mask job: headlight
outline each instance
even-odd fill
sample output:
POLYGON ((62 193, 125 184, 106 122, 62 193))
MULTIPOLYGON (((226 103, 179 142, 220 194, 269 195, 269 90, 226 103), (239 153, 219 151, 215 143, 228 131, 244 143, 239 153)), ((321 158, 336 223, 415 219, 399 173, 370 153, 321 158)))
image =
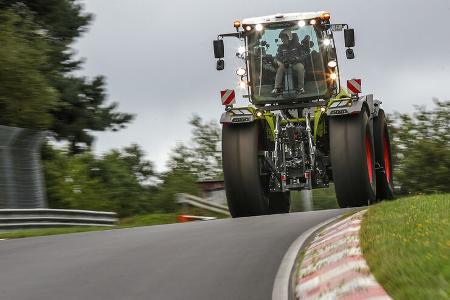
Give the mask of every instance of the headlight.
POLYGON ((261 24, 257 24, 255 27, 256 31, 262 31, 263 29, 263 25, 261 24))
POLYGON ((337 62, 334 60, 328 62, 328 67, 333 68, 335 68, 337 66, 337 62))
POLYGON ((241 77, 246 75, 246 71, 245 68, 241 68, 243 67, 239 68, 236 70, 236 74, 239 76, 241 76, 241 77))
POLYGON ((256 112, 256 116, 259 118, 263 116, 264 114, 264 112, 260 110, 257 110, 256 112))
POLYGON ((332 45, 331 44, 331 39, 326 38, 326 39, 323 40, 323 44, 326 46, 332 45))

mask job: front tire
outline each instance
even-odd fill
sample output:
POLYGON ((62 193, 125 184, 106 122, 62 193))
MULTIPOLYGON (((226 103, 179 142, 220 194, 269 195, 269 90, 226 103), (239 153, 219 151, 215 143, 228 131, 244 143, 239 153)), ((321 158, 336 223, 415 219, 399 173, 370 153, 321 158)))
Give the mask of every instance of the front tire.
POLYGON ((378 115, 378 117, 374 119, 374 139, 375 153, 376 161, 380 168, 376 173, 377 189, 377 199, 381 200, 384 199, 393 199, 394 197, 393 177, 391 148, 390 144, 389 133, 386 120, 384 111, 380 108, 378 115))
POLYGON ((372 130, 368 115, 364 109, 357 115, 347 115, 340 117, 334 117, 330 119, 330 156, 337 200, 340 207, 354 207, 367 205, 374 202, 376 197, 376 186, 375 161, 372 130))
POLYGON ((262 144, 262 129, 259 123, 247 123, 245 124, 224 124, 222 130, 222 145, 223 167, 226 195, 229 208, 231 214, 233 218, 240 217, 269 214, 269 196, 267 176, 260 176, 261 159, 258 155, 258 151, 262 144))

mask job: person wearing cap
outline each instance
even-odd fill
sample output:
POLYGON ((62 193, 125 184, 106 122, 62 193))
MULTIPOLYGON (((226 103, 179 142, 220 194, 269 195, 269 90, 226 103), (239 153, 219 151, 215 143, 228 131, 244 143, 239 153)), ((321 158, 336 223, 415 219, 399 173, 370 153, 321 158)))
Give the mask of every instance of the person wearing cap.
POLYGON ((294 38, 294 34, 288 29, 284 29, 284 30, 280 32, 279 37, 282 41, 282 44, 278 48, 276 57, 276 61, 278 65, 278 68, 276 73, 275 80, 274 88, 272 92, 274 94, 278 94, 282 92, 282 82, 285 71, 290 65, 297 73, 298 81, 298 85, 297 90, 298 94, 304 94, 304 85, 305 69, 303 61, 306 53, 304 47, 298 42, 298 37, 294 38))

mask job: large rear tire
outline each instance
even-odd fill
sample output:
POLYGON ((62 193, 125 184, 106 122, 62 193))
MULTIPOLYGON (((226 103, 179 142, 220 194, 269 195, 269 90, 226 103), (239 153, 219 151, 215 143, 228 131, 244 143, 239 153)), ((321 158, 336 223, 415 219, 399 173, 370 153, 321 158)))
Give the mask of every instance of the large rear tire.
POLYGON ((385 116, 384 111, 380 108, 378 115, 378 117, 374 119, 374 138, 375 156, 377 164, 380 168, 376 173, 377 191, 377 199, 381 200, 384 199, 393 199, 394 197, 393 177, 392 162, 391 148, 390 144, 389 133, 385 116))
POLYGON ((232 217, 240 217, 269 214, 269 205, 268 176, 261 176, 260 171, 261 159, 258 155, 258 151, 262 144, 261 138, 262 134, 262 129, 259 123, 250 123, 246 124, 224 124, 222 130, 222 145, 223 167, 226 195, 229 208, 232 217))
POLYGON ((340 207, 354 207, 367 205, 374 202, 376 197, 376 186, 375 161, 372 130, 367 113, 364 109, 358 115, 348 115, 340 117, 334 117, 330 119, 330 155, 334 182, 337 200, 340 207))

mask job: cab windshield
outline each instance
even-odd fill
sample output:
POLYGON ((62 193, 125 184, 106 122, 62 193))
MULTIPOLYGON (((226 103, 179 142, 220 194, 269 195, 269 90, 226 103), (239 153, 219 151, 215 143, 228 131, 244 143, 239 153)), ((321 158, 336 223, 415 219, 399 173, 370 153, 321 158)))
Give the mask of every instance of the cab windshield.
POLYGON ((248 49, 250 72, 250 85, 253 102, 281 102, 292 101, 296 99, 319 98, 327 94, 328 90, 326 79, 323 55, 325 46, 322 37, 322 33, 316 27, 307 25, 301 26, 297 23, 277 23, 264 25, 264 29, 259 32, 255 30, 248 37, 248 49))

